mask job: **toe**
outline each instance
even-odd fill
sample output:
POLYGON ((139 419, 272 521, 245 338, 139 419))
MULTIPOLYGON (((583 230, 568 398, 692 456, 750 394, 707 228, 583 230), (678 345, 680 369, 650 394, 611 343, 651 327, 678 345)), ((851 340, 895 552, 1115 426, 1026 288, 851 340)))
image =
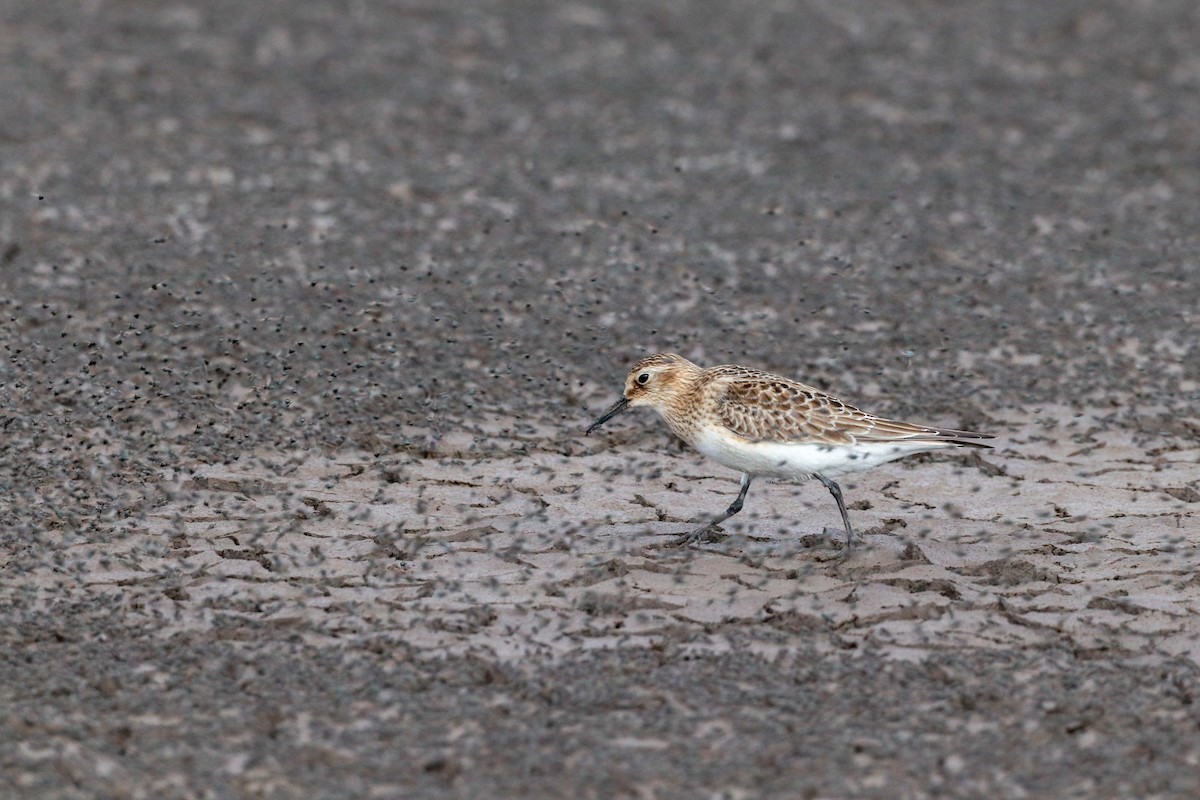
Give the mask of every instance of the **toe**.
POLYGON ((673 541, 673 546, 683 546, 699 542, 705 539, 713 530, 711 526, 706 526, 682 535, 677 538, 673 541))

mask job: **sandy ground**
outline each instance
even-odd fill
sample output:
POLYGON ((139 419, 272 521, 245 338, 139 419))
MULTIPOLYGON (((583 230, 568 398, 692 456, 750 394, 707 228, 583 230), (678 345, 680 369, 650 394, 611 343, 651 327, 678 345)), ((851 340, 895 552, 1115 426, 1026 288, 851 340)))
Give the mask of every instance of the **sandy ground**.
POLYGON ((430 797, 1189 798, 1200 795, 1200 641, 1197 574, 1200 503, 1200 232, 1200 20, 1194 3, 698 3, 144 2, 25 0, 0 7, 0 657, 0 798, 430 797), (838 513, 822 486, 761 481, 717 540, 681 550, 671 539, 729 505, 737 476, 674 443, 653 415, 626 414, 585 438, 585 426, 614 399, 630 363, 656 349, 790 374, 885 416, 998 434, 994 451, 913 457, 842 482, 860 539, 852 557, 837 560, 838 513))
MULTIPOLYGON (((86 536, 64 530, 44 539, 56 558, 10 559, 3 603, 45 621, 64 642, 81 643, 69 620, 75 609, 104 609, 139 634, 133 654, 101 647, 121 667, 95 679, 95 644, 87 648, 89 665, 49 668, 51 687, 78 668, 86 685, 52 690, 29 674, 14 682, 71 698, 43 725, 21 724, 26 739, 11 754, 19 795, 47 785, 47 766, 90 791, 186 791, 191 772, 174 760, 186 752, 223 775, 221 793, 303 795, 306 785, 291 769, 297 758, 322 778, 389 752, 415 774, 381 766, 352 780, 353 794, 406 795, 417 790, 553 794, 560 769, 577 769, 581 752, 562 753, 563 743, 587 748, 588 768, 573 773, 590 794, 644 796, 707 789, 726 796, 754 796, 835 781, 845 793, 915 797, 938 790, 1009 797, 1044 789, 1069 796, 1141 793, 1147 774, 1030 770, 1027 743, 1056 742, 1042 758, 1079 757, 1112 746, 1131 752, 1121 726, 1171 731, 1196 724, 1194 682, 1200 651, 1197 527, 1200 448, 1195 441, 1148 443, 1095 417, 1044 406, 1033 420, 997 421, 998 449, 978 455, 910 459, 845 482, 860 541, 850 557, 838 558, 836 511, 822 486, 760 483, 719 542, 677 549, 670 540, 727 503, 736 481, 660 436, 621 430, 625 443, 529 436, 549 446, 483 458, 463 452, 380 459, 363 452, 250 454, 221 465, 196 464, 164 473, 150 512, 127 520, 98 520, 86 536), (186 736, 207 712, 123 706, 130 689, 204 696, 173 654, 199 643, 209 662, 185 668, 225 672, 215 738, 198 745, 186 736), (344 690, 328 686, 365 658, 373 694, 327 716, 344 690), (792 733, 835 725, 849 706, 850 725, 831 735, 851 751, 804 750, 792 733), (600 699, 604 710, 560 707, 577 680, 631 696, 600 699), (409 688, 394 682, 415 672, 442 688, 423 688, 437 721, 416 722, 409 688), (541 749, 498 767, 496 750, 530 745, 514 732, 546 725, 541 749), (714 755, 748 734, 760 761, 717 767, 714 755), (331 670, 290 690, 278 708, 264 696, 263 683, 300 681, 291 671, 331 670), (765 702, 792 732, 783 752, 759 729, 765 702), (936 743, 926 773, 908 763, 911 737, 936 743), (95 725, 104 718, 102 741, 74 742, 60 725, 95 725), (1109 696, 1125 669, 1150 680, 1125 697, 1109 696), (247 694, 260 731, 241 731, 230 751, 226 725, 242 726, 247 694), (262 652, 282 647, 301 664, 264 666, 262 652), (729 693, 715 702, 695 697, 693 680, 729 693), (814 718, 786 704, 816 691, 814 718), (649 658, 651 671, 624 680, 621 671, 649 658), (698 756, 712 772, 674 772, 698 756), (899 716, 877 731, 872 715, 886 709, 899 716), (952 700, 930 700, 930 681, 951 692, 952 700), (265 760, 250 743, 258 735, 272 742, 265 760), (608 752, 585 745, 592 725, 608 752), (882 674, 900 682, 881 691, 871 686, 882 674), (1117 665, 1121 673, 1092 675, 1096 665, 1117 665), (1047 672, 1069 686, 1047 691, 1047 672), (464 669, 478 685, 456 686, 464 669), (999 737, 1003 752, 980 752, 999 737), (671 674, 700 666, 706 675, 671 674)), ((1168 794, 1189 792, 1200 770, 1196 739, 1183 737, 1167 761, 1147 765, 1168 794)), ((30 642, 22 649, 33 664, 62 647, 30 642)), ((30 706, 13 694, 10 708, 30 706)))
POLYGON ((689 652, 724 653, 747 649, 769 659, 804 651, 863 650, 911 661, 948 651, 1062 648, 1080 657, 1183 658, 1200 665, 1200 598, 1195 579, 1200 553, 1191 536, 1199 512, 1200 448, 1195 443, 1155 448, 1060 408, 1045 408, 1040 422, 1008 423, 996 451, 877 469, 846 484, 862 541, 848 559, 839 558, 836 510, 822 487, 756 486, 747 512, 729 524, 721 543, 676 549, 670 540, 727 505, 737 483, 690 453, 610 452, 595 442, 563 441, 560 452, 537 451, 496 458, 377 459, 352 451, 314 459, 303 454, 246 456, 228 465, 197 465, 165 477, 160 487, 173 497, 142 519, 105 526, 101 540, 59 539, 60 563, 32 567, 5 590, 48 609, 58 602, 122 603, 134 620, 167 637, 242 625, 293 626, 311 646, 371 642, 404 647, 414 657, 472 654, 504 662, 606 648, 661 648, 681 639, 689 652), (55 577, 64 573, 83 576, 79 583, 55 577))

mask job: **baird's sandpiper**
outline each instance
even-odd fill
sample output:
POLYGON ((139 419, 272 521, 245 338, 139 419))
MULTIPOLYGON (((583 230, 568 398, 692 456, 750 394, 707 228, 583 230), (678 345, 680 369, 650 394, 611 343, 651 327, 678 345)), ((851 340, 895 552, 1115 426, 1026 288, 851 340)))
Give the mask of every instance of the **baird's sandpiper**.
POLYGON ((811 386, 780 376, 735 365, 724 365, 705 369, 676 354, 662 353, 644 358, 629 372, 622 397, 587 428, 587 435, 626 408, 645 406, 655 409, 675 434, 706 456, 742 473, 740 492, 728 509, 709 523, 675 540, 678 545, 696 541, 741 509, 752 479, 758 476, 793 479, 817 477, 835 498, 845 527, 847 553, 852 543, 852 529, 839 485, 832 478, 863 470, 916 453, 955 447, 990 447, 976 440, 995 438, 987 434, 935 428, 885 419, 863 412, 811 386))

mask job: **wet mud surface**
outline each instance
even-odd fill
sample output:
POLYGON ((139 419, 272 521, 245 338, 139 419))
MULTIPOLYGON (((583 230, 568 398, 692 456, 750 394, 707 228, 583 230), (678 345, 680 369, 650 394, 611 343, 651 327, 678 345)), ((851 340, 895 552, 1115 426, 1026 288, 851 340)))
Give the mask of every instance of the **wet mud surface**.
POLYGON ((1200 792, 1200 544, 1200 290, 1198 286, 1200 21, 1192 4, 777 4, 738 11, 712 4, 22 3, 0 11, 0 353, 0 797, 939 797, 1191 797, 1200 792), (730 503, 737 475, 681 447, 650 414, 627 414, 586 439, 582 430, 617 394, 629 363, 651 351, 676 350, 703 365, 734 361, 802 378, 874 413, 998 435, 991 452, 913 457, 843 481, 859 545, 839 561, 837 510, 821 485, 760 481, 719 538, 685 549, 670 541, 730 503))

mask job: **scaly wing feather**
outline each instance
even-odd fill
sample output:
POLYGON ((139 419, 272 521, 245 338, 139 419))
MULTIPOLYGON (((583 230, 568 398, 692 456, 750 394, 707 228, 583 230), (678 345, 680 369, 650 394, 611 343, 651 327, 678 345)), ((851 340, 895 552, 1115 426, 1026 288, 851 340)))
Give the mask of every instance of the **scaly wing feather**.
POLYGON ((941 440, 985 447, 971 440, 993 438, 986 434, 934 428, 885 419, 864 412, 812 387, 783 377, 737 367, 716 367, 712 379, 721 421, 730 431, 753 441, 776 441, 840 445, 858 442, 932 441, 941 440))

